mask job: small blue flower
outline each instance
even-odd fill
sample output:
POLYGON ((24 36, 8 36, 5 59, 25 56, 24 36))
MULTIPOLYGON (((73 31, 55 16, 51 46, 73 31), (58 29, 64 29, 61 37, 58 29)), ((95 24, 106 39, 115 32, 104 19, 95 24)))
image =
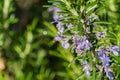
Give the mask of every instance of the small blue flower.
POLYGON ((53 18, 56 23, 59 19, 60 17, 60 15, 58 13, 54 13, 53 18))
POLYGON ((86 75, 89 77, 90 77, 90 68, 89 64, 85 61, 83 64, 84 69, 82 70, 84 70, 86 75))
POLYGON ((66 49, 68 49, 70 45, 68 42, 69 40, 69 38, 64 35, 60 34, 58 34, 55 38, 56 41, 60 41, 62 44, 62 46, 66 49))
MULTIPOLYGON (((53 12, 53 18, 55 22, 59 21, 60 15, 58 12, 62 11, 61 10, 60 8, 48 8, 48 12, 53 12)), ((54 6, 60 3, 56 2, 55 2, 51 5, 55 5, 54 6)))
POLYGON ((110 60, 108 56, 105 56, 103 59, 103 65, 105 66, 109 66, 109 62, 110 60))
POLYGON ((113 80, 113 76, 111 72, 111 70, 109 66, 109 62, 110 60, 107 54, 106 55, 106 51, 103 49, 102 49, 98 52, 98 56, 102 61, 103 65, 108 78, 110 79, 108 80, 113 80))
POLYGON ((54 40, 58 41, 62 39, 62 36, 61 35, 57 35, 54 39, 54 40))
POLYGON ((73 41, 75 46, 79 46, 78 45, 81 41, 81 39, 79 35, 77 34, 76 33, 73 37, 73 41))
POLYGON ((105 50, 101 49, 98 53, 98 57, 102 60, 103 60, 103 56, 105 56, 106 52, 105 54, 105 50))
POLYGON ((68 49, 70 45, 68 42, 62 42, 62 46, 66 49, 68 49))
POLYGON ((88 77, 90 77, 90 70, 87 70, 86 68, 85 73, 88 77))
POLYGON ((82 43, 84 51, 85 50, 89 50, 92 46, 92 44, 87 40, 86 36, 83 36, 83 43, 82 43))
MULTIPOLYGON (((91 26, 91 24, 94 20, 98 19, 98 16, 94 13, 93 13, 87 18, 86 19, 86 24, 91 26)), ((93 27, 93 26, 92 25, 92 27, 93 27)))
POLYGON ((109 62, 110 60, 104 49, 101 49, 98 53, 98 57, 102 60, 103 66, 109 66, 109 62))
POLYGON ((60 17, 60 14, 57 13, 62 10, 58 9, 60 8, 48 8, 48 12, 53 12, 53 18, 56 23, 59 19, 60 17))
POLYGON ((78 55, 82 53, 82 52, 86 50, 90 50, 90 49, 92 46, 92 44, 88 41, 86 36, 81 37, 77 34, 75 34, 73 38, 74 45, 76 49, 77 50, 75 50, 78 55))
POLYGON ((114 79, 112 74, 111 71, 110 67, 108 66, 106 66, 104 67, 108 78, 110 79, 108 80, 113 80, 114 79))
POLYGON ((119 48, 120 47, 111 45, 109 49, 112 53, 113 52, 114 55, 116 56, 120 55, 117 53, 119 52, 119 48))
POLYGON ((107 75, 109 79, 109 80, 113 80, 114 79, 112 73, 110 72, 108 72, 107 75))
POLYGON ((65 41, 69 39, 64 35, 60 34, 59 34, 55 37, 55 39, 53 40, 60 41, 65 41))
POLYGON ((84 50, 84 47, 82 46, 84 46, 82 42, 79 42, 78 47, 77 45, 77 49, 82 50, 84 50))
POLYGON ((57 22, 59 23, 55 26, 58 28, 59 33, 63 33, 64 29, 64 27, 61 22, 57 22))

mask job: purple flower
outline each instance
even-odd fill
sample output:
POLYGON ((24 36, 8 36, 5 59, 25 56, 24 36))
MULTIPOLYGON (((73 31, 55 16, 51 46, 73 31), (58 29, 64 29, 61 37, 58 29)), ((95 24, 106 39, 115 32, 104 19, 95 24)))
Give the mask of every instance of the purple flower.
POLYGON ((92 45, 87 39, 86 36, 83 36, 81 39, 80 36, 76 34, 77 35, 74 35, 73 41, 75 45, 77 48, 77 49, 84 50, 89 50, 92 45))
MULTIPOLYGON (((53 12, 53 18, 56 23, 59 19, 60 18, 60 14, 57 12, 60 12, 62 10, 58 8, 48 8, 48 12, 53 12)), ((55 3, 51 4, 55 6, 60 3, 57 2, 54 2, 55 3)))
POLYGON ((55 39, 53 40, 59 41, 67 37, 64 36, 59 34, 55 37, 55 39))
POLYGON ((70 45, 68 42, 62 42, 62 46, 66 49, 68 49, 70 45))
POLYGON ((69 38, 64 35, 60 34, 57 34, 59 35, 55 37, 56 42, 57 41, 60 41, 61 42, 63 47, 66 49, 68 49, 70 45, 68 42, 69 40, 69 38))
POLYGON ((109 66, 109 58, 106 56, 103 60, 103 62, 104 68, 108 78, 110 79, 108 80, 113 80, 113 76, 111 72, 111 70, 109 66))
POLYGON ((113 80, 113 76, 111 72, 111 70, 109 66, 109 62, 110 60, 107 54, 106 55, 106 51, 103 49, 102 49, 98 52, 98 56, 102 61, 103 65, 108 78, 110 79, 108 80, 113 80))
POLYGON ((102 60, 103 66, 109 66, 109 62, 110 60, 107 54, 106 55, 106 51, 103 49, 101 49, 98 53, 98 57, 102 60))
POLYGON ((105 66, 109 66, 109 62, 110 60, 108 56, 105 56, 103 59, 103 65, 105 66))
POLYGON ((92 44, 87 40, 86 36, 83 36, 83 43, 82 43, 84 51, 85 50, 89 50, 91 48, 92 44))
POLYGON ((93 21, 99 18, 98 17, 95 13, 91 14, 86 20, 86 24, 88 25, 93 21))
POLYGON ((54 13, 53 16, 54 21, 57 22, 59 20, 60 16, 58 13, 54 13))
POLYGON ((61 22, 58 22, 57 27, 59 32, 62 33, 63 33, 64 29, 64 27, 61 22))
POLYGON ((119 48, 120 47, 111 45, 109 49, 112 53, 113 52, 114 55, 117 56, 118 56, 119 48))
POLYGON ((84 48, 84 45, 81 41, 76 48, 77 49, 82 50, 83 52, 84 48))
POLYGON ((81 39, 79 35, 77 34, 76 33, 73 37, 73 41, 75 46, 79 46, 78 45, 81 41, 81 39))
POLYGON ((108 80, 113 80, 113 76, 111 72, 111 70, 109 66, 105 66, 104 69, 105 67, 105 71, 107 75, 107 77, 110 79, 108 80))
POLYGON ((111 72, 107 72, 107 77, 108 75, 109 80, 113 80, 114 79, 112 73, 111 72))
POLYGON ((89 77, 90 77, 90 71, 89 70, 85 70, 85 74, 89 77))
POLYGON ((101 49, 98 53, 98 56, 102 61, 103 59, 106 54, 104 49, 101 49))
POLYGON ((62 11, 58 8, 48 8, 48 12, 53 12, 53 18, 56 23, 59 19, 60 17, 60 14, 58 12, 62 11))
POLYGON ((74 46, 74 48, 77 50, 75 50, 78 55, 82 53, 83 51, 88 50, 92 47, 92 44, 88 41, 86 36, 81 37, 77 34, 75 34, 73 38, 74 46))
POLYGON ((85 61, 83 64, 84 69, 83 69, 85 73, 89 78, 90 76, 90 68, 89 64, 85 61))

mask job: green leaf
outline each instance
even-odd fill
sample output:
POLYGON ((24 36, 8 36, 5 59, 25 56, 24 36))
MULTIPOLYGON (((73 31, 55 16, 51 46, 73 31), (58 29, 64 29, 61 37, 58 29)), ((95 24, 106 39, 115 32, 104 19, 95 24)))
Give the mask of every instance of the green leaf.
POLYGON ((97 7, 98 7, 97 2, 96 0, 96 2, 89 4, 87 4, 86 8, 85 6, 86 11, 86 15, 87 17, 92 14, 97 7))
POLYGON ((104 24, 111 25, 113 23, 104 21, 100 21, 98 22, 93 22, 96 24, 104 24))
POLYGON ((51 3, 59 1, 60 0, 48 0, 49 3, 51 3))

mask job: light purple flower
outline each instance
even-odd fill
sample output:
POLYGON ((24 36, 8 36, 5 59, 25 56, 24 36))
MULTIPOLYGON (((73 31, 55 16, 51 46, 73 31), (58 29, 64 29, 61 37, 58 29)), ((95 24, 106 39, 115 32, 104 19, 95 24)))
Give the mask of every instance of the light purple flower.
POLYGON ((60 16, 58 13, 54 13, 53 16, 54 21, 57 22, 59 20, 60 16))
POLYGON ((59 41, 67 37, 64 36, 59 34, 55 37, 55 39, 53 40, 59 41))
POLYGON ((92 46, 92 44, 87 40, 86 36, 83 36, 83 41, 82 45, 84 50, 89 50, 92 46))
POLYGON ((99 50, 98 55, 98 56, 102 61, 103 59, 106 54, 104 49, 100 49, 102 50, 99 50))
POLYGON ((116 56, 120 55, 118 54, 119 52, 119 48, 120 47, 111 45, 109 49, 112 53, 113 52, 114 55, 116 56))
MULTIPOLYGON (((48 12, 53 12, 53 18, 55 22, 59 21, 60 15, 58 12, 62 11, 61 10, 60 8, 48 8, 48 12)), ((60 3, 57 2, 54 2, 55 3, 51 4, 55 6, 60 3)))
POLYGON ((88 25, 95 20, 98 19, 98 16, 94 13, 90 15, 86 20, 86 24, 88 25))
POLYGON ((53 18, 55 22, 59 20, 60 16, 61 15, 57 13, 61 11, 59 8, 48 8, 48 12, 53 12, 53 18))
POLYGON ((55 26, 58 28, 59 33, 63 33, 64 29, 64 27, 61 22, 57 22, 59 23, 55 26))
POLYGON ((86 75, 89 77, 90 77, 90 71, 89 70, 85 70, 86 75))
POLYGON ((84 51, 82 50, 84 50, 84 46, 83 42, 80 42, 76 48, 77 49, 84 51))
POLYGON ((110 60, 108 56, 105 56, 102 61, 103 61, 103 65, 105 66, 109 66, 109 62, 110 60))
POLYGON ((58 34, 55 38, 56 41, 60 41, 62 44, 62 46, 66 49, 68 49, 70 45, 68 42, 69 40, 69 38, 64 35, 60 34, 58 34))
POLYGON ((110 67, 108 66, 103 67, 105 68, 105 70, 106 74, 109 79, 109 80, 113 80, 114 79, 112 74, 111 71, 110 67))
POLYGON ((84 69, 83 67, 83 69, 85 73, 89 78, 90 76, 90 68, 89 64, 85 61, 83 64, 84 69))
POLYGON ((87 39, 86 36, 83 36, 81 39, 80 36, 76 34, 77 35, 74 35, 73 41, 75 45, 77 48, 77 49, 84 50, 89 50, 92 45, 87 39))
POLYGON ((102 49, 98 52, 98 56, 102 61, 103 65, 108 78, 110 79, 108 80, 113 80, 113 76, 111 72, 111 70, 109 66, 109 62, 110 60, 105 50, 103 49, 102 49))
POLYGON ((81 39, 79 35, 77 34, 76 33, 73 37, 73 41, 75 46, 79 46, 78 45, 81 41, 81 39))
POLYGON ((70 45, 68 42, 62 42, 62 46, 66 49, 68 49, 70 45))
POLYGON ((76 49, 77 50, 75 50, 77 54, 80 54, 78 53, 82 54, 80 53, 86 50, 90 50, 90 49, 92 46, 92 44, 88 41, 86 36, 81 37, 77 34, 75 34, 73 38, 74 46, 76 49), (80 52, 79 52, 79 51, 80 51, 80 52))

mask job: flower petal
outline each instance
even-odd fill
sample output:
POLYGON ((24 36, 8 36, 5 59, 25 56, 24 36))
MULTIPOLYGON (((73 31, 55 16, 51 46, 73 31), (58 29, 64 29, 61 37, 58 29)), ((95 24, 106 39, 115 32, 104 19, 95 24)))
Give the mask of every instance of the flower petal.
POLYGON ((114 50, 112 50, 113 54, 116 56, 118 56, 118 52, 114 50))

